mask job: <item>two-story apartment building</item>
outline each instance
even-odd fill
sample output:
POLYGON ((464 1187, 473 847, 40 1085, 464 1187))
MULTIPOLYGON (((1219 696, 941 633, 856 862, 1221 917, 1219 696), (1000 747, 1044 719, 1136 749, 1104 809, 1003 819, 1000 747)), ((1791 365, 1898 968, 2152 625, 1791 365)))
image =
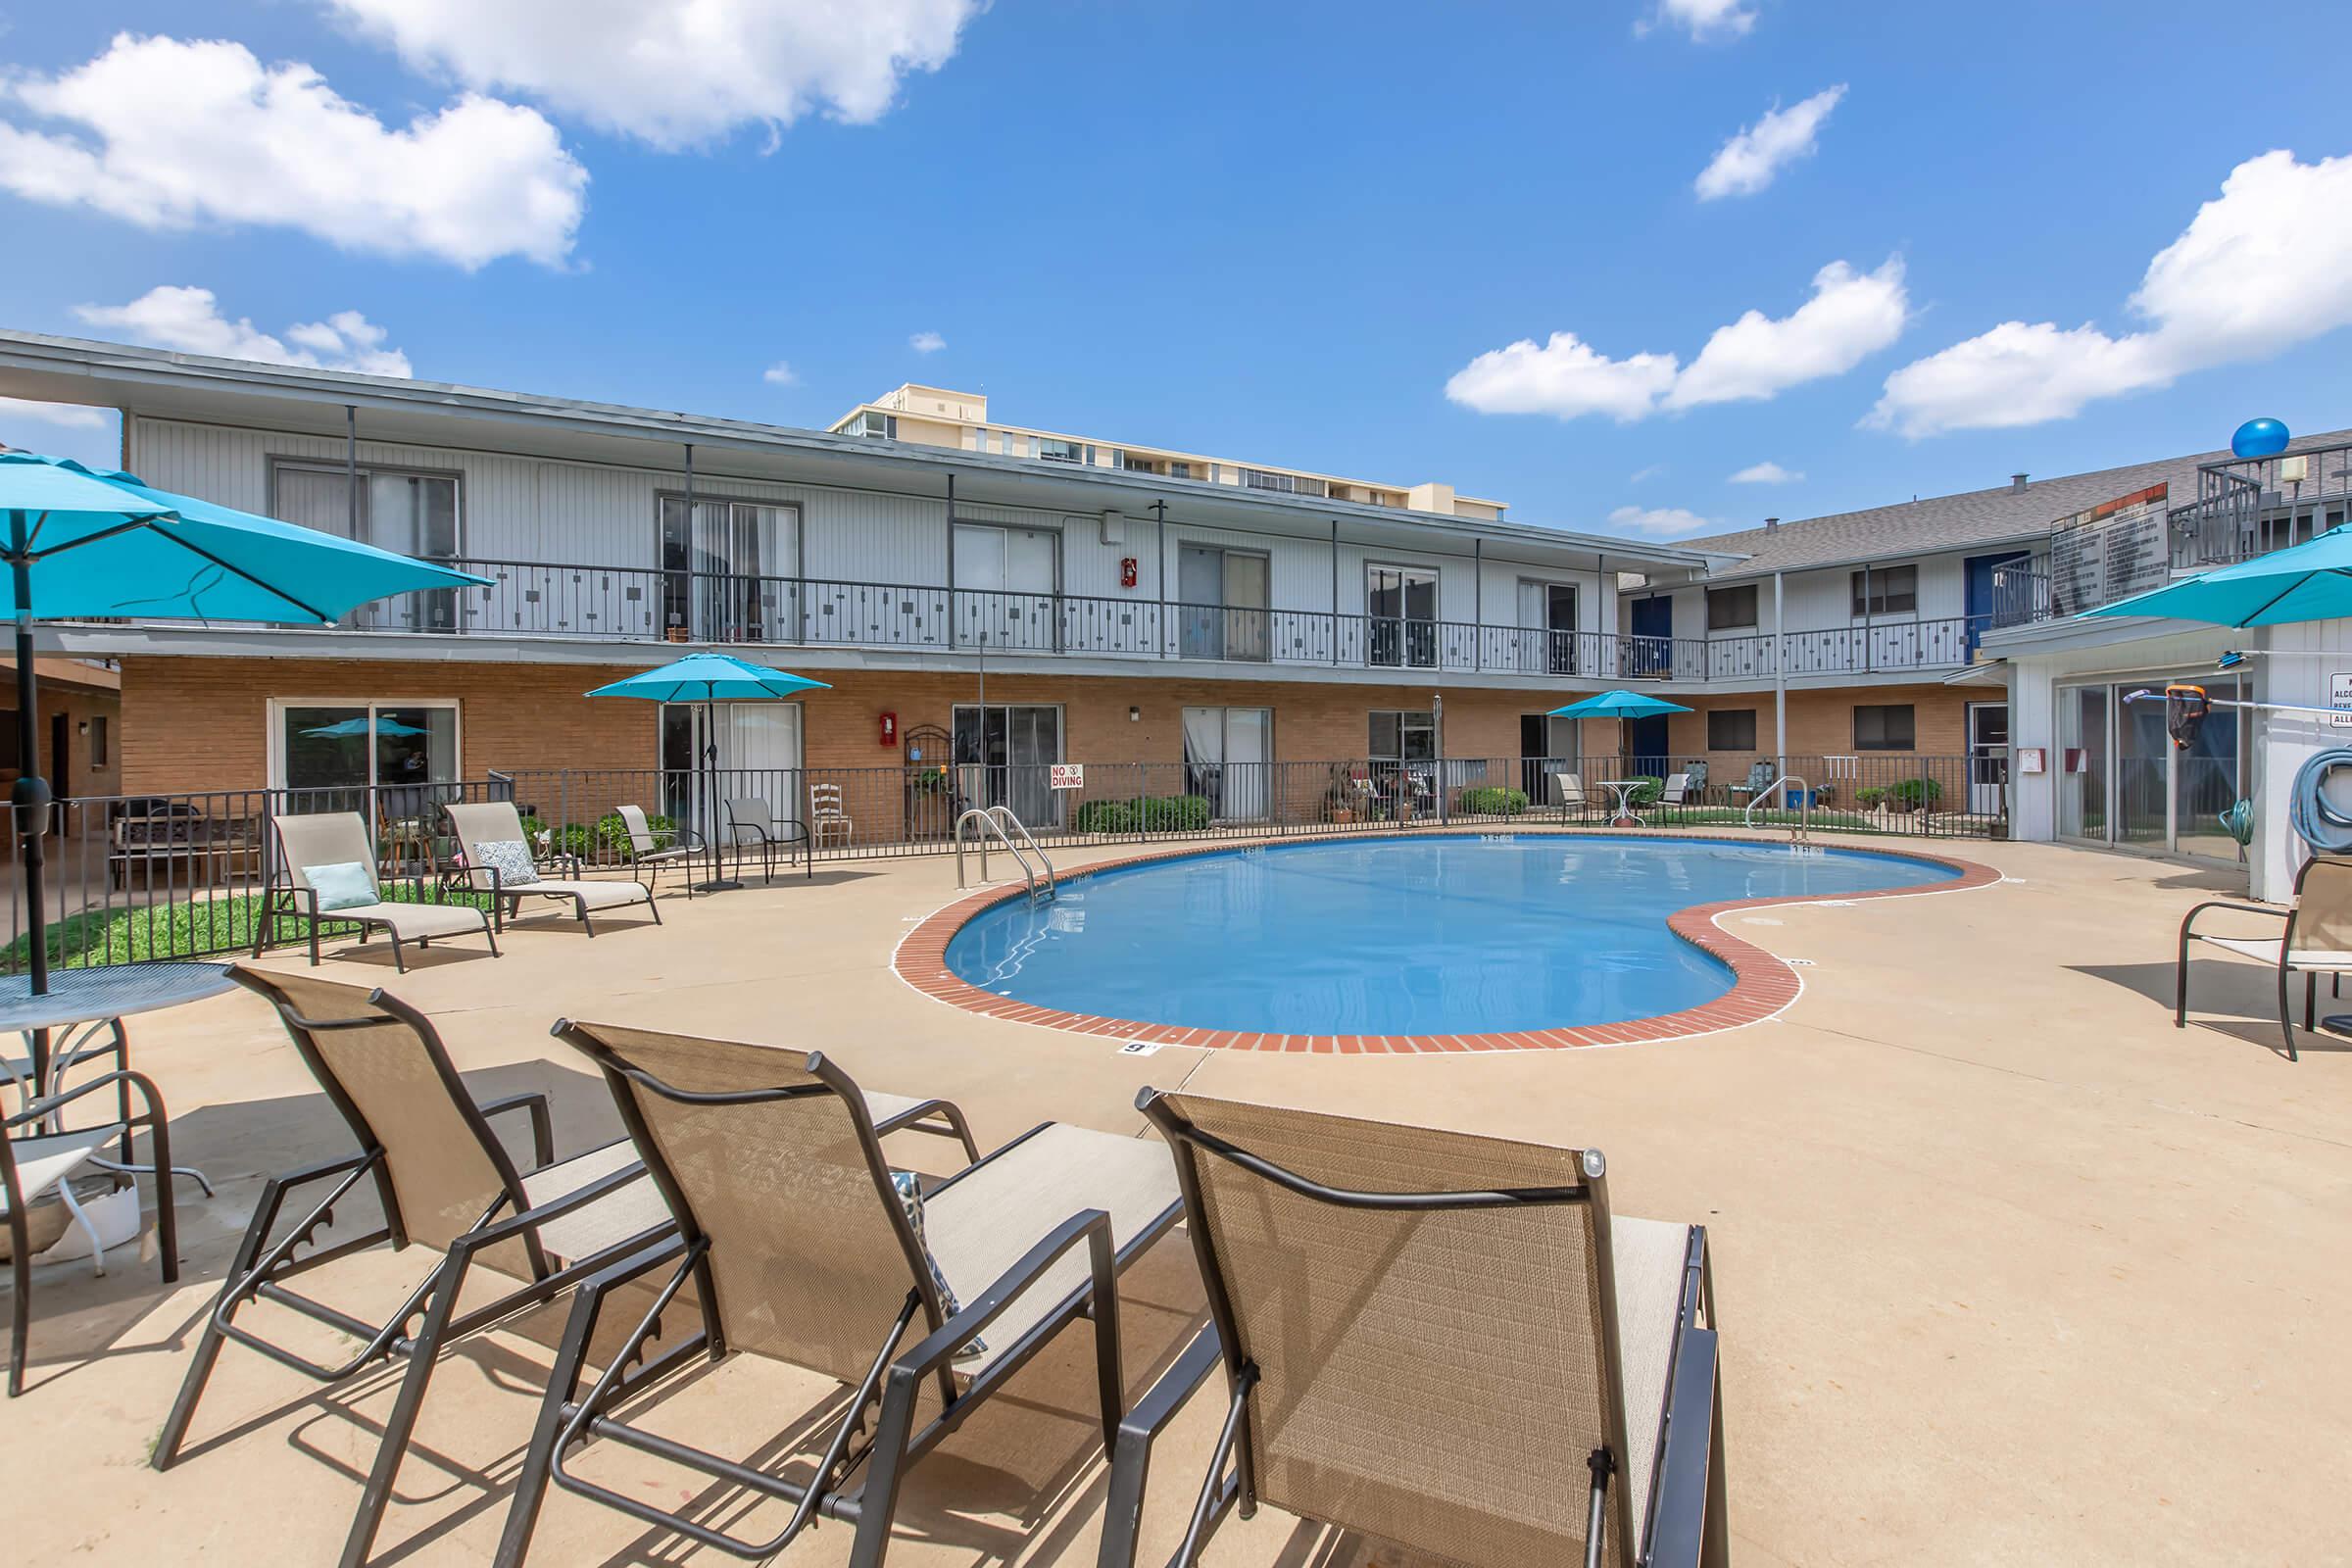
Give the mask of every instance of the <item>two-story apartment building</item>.
POLYGON ((1505 503, 1458 495, 1451 485, 1433 481, 1407 485, 1384 484, 1284 466, 1220 458, 1176 448, 1121 442, 991 420, 986 395, 906 382, 871 402, 860 404, 831 426, 833 433, 1020 458, 1068 466, 1110 468, 1198 484, 1218 485, 1451 516, 1477 521, 1502 521, 1505 503))
MULTIPOLYGON (((1521 759, 1573 765, 1585 748, 1615 756, 1614 725, 1583 734, 1543 714, 1573 696, 1672 672, 1676 654, 1620 636, 1618 595, 1627 573, 1677 579, 1716 564, 1708 552, 1360 500, 1044 458, 10 333, 0 335, 0 395, 120 410, 123 466, 154 484, 450 564, 489 579, 488 587, 383 601, 329 628, 123 621, 45 632, 63 652, 121 660, 122 789, 129 792, 437 782, 523 768, 686 770, 712 741, 729 768, 880 773, 977 763, 1025 818, 1050 825, 1069 803, 1046 793, 1044 763, 1156 764, 1155 794, 1227 778, 1212 807, 1226 816, 1264 811, 1265 763, 1482 759, 1501 766, 1462 775, 1512 783, 1521 759), (737 649, 830 683, 801 703, 740 704, 703 711, 584 698, 587 689, 702 645, 737 649)), ((887 830, 894 783, 870 799, 863 832, 887 830)))

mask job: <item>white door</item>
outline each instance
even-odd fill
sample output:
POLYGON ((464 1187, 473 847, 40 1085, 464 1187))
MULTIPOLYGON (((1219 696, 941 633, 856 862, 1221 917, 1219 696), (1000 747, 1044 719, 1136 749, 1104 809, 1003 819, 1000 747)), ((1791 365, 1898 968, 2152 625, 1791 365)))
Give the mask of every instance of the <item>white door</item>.
POLYGON ((1226 710, 1224 816, 1227 820, 1246 821, 1264 819, 1272 790, 1272 710, 1257 708, 1226 710))
POLYGON ((2009 745, 2008 704, 1989 702, 1969 704, 1967 709, 1969 788, 1968 809, 1972 815, 1992 816, 2001 813, 2008 770, 2009 745))

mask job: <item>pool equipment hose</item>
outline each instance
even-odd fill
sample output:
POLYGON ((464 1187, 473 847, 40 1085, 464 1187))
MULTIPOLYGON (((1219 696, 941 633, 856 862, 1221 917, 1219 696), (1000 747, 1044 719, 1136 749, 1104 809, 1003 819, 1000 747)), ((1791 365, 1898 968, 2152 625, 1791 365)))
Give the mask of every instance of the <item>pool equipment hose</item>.
POLYGON ((2337 808, 2327 797, 2323 787, 2328 773, 2338 768, 2352 768, 2352 750, 2338 748, 2321 751, 2302 763, 2293 781, 2290 798, 2290 822, 2315 853, 2326 855, 2352 853, 2352 816, 2337 808))

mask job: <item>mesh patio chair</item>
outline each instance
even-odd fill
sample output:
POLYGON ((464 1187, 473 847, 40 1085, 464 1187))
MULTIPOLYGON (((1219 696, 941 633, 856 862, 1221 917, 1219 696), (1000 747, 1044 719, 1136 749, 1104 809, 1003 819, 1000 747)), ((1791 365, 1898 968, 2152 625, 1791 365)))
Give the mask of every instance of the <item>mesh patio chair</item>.
POLYGON ((28 1348, 32 1260, 27 1209, 34 1200, 54 1191, 88 1239, 95 1270, 104 1273, 100 1236, 67 1186, 83 1165, 103 1158, 107 1147, 120 1141, 125 1164, 130 1134, 141 1127, 149 1131, 156 1200, 159 1261, 163 1283, 173 1284, 178 1276, 177 1243, 167 1113, 153 1083, 141 1074, 118 1069, 88 1079, 67 1091, 25 1099, 17 1112, 0 1119, 0 1217, 5 1219, 10 1248, 13 1296, 8 1396, 22 1395, 28 1348), (119 1119, 105 1124, 69 1130, 62 1127, 59 1113, 68 1105, 106 1087, 116 1090, 119 1119), (134 1113, 129 1108, 128 1094, 135 1090, 143 1108, 134 1113))
POLYGON ((643 905, 659 925, 662 919, 650 883, 633 879, 585 880, 577 856, 550 855, 567 874, 559 878, 541 875, 517 809, 510 801, 446 805, 442 808, 464 859, 463 875, 468 888, 489 894, 500 915, 518 914, 522 898, 534 896, 569 901, 586 934, 595 935, 590 913, 643 905), (515 881, 509 867, 491 863, 499 852, 484 852, 485 845, 516 844, 529 880, 515 881))
POLYGON ((2288 1061, 2299 1060, 2291 1009, 2292 978, 2299 973, 2304 979, 2304 1029, 2315 1025, 2317 978, 2322 974, 2331 975, 2331 988, 2340 984, 2340 976, 2352 969, 2352 859, 2318 858, 2307 862, 2297 874, 2291 906, 2285 909, 2231 901, 2207 901, 2190 908, 2180 927, 2176 978, 2176 1028, 2184 1027, 2188 1004, 2189 952, 2191 943, 2204 943, 2272 966, 2276 969, 2278 1012, 2288 1061), (2284 921, 2279 935, 2264 937, 2227 936, 2194 930, 2199 916, 2215 909, 2284 921))
POLYGON ((488 942, 491 956, 499 956, 494 931, 484 911, 471 906, 425 901, 422 878, 415 881, 417 903, 385 900, 376 872, 375 852, 362 817, 354 811, 274 816, 279 854, 270 888, 265 894, 256 928, 254 955, 257 958, 274 935, 278 919, 290 913, 309 920, 309 956, 314 966, 320 962, 320 922, 346 921, 389 933, 397 971, 405 972, 404 939, 428 949, 432 938, 480 933, 488 942), (309 872, 341 863, 363 866, 375 899, 369 904, 321 911, 309 872))
POLYGON ((917 1221, 884 1158, 868 1098, 820 1054, 567 1021, 557 1032, 601 1067, 645 1163, 680 1220, 677 1236, 584 1284, 563 1342, 496 1561, 521 1563, 549 1482, 708 1547, 756 1559, 777 1553, 818 1516, 854 1524, 853 1568, 882 1564, 903 1476, 1063 1329, 1091 1317, 1104 1440, 1115 1430, 1123 1400, 1115 1278, 1173 1224, 1182 1206, 1169 1161, 1148 1142, 1046 1122, 922 1194, 917 1221), (735 1353, 770 1358, 834 1378, 854 1391, 807 1480, 770 1474, 627 1424, 619 1407, 688 1364, 735 1353), (773 1539, 752 1542, 566 1470, 570 1447, 591 1437, 609 1440, 793 1507, 773 1539), (660 1282, 654 1304, 584 1395, 578 1389, 607 1293, 641 1277, 660 1282), (691 1278, 696 1288, 700 1329, 632 1368, 658 1318, 691 1278), (934 1381, 940 1400, 929 1422, 916 1426, 917 1400, 934 1381))
POLYGON ((675 866, 688 876, 687 889, 690 900, 694 889, 691 879, 695 858, 709 853, 700 834, 680 824, 656 835, 642 807, 622 804, 614 808, 624 825, 627 862, 632 873, 641 873, 649 889, 662 868, 675 866))
POLYGON ((384 1429, 341 1560, 349 1568, 366 1561, 438 1354, 456 1340, 556 1297, 611 1261, 657 1239, 673 1225, 658 1188, 647 1180, 625 1139, 560 1162, 553 1157, 551 1117, 545 1096, 531 1092, 478 1104, 463 1083, 430 1020, 380 990, 237 966, 231 975, 274 1005, 295 1047, 360 1146, 358 1152, 270 1178, 202 1331, 184 1382, 152 1452, 158 1470, 175 1462, 223 1342, 232 1340, 327 1385, 343 1383, 393 1357, 408 1357, 407 1374, 384 1429), (386 1243, 398 1250, 415 1244, 441 1254, 422 1280, 378 1325, 295 1292, 288 1283, 310 1270, 386 1243), (360 1345, 346 1360, 328 1365, 264 1337, 237 1318, 263 1301, 342 1332, 360 1345), (384 1216, 374 1229, 318 1244, 338 1205, 364 1181, 371 1181, 384 1216), (530 1167, 516 1165, 492 1128, 492 1119, 517 1111, 527 1112, 535 1156, 530 1167), (458 1298, 475 1263, 518 1282, 514 1288, 461 1311, 458 1298), (326 1192, 281 1231, 276 1223, 291 1194, 323 1186, 326 1192))
POLYGON ((776 855, 780 849, 796 856, 804 862, 805 875, 812 877, 813 863, 808 827, 803 823, 775 818, 769 802, 764 797, 736 797, 723 800, 722 808, 739 864, 746 850, 757 850, 762 861, 763 881, 772 880, 776 855))
POLYGON ((1100 1565, 1131 1565, 1152 1441, 1196 1387, 1221 1364, 1231 1403, 1175 1565, 1190 1568, 1226 1513, 1269 1503, 1320 1525, 1371 1535, 1461 1564, 1692 1565, 1726 1560, 1714 1322, 1703 1228, 1612 1216, 1599 1152, 1148 1091, 1137 1102, 1172 1146, 1186 1200, 1187 1225, 1206 1284, 1212 1324, 1130 1413, 1116 1445, 1100 1565))
POLYGON ((1547 775, 1553 804, 1559 806, 1564 819, 1572 815, 1582 818, 1588 808, 1586 791, 1580 775, 1573 772, 1552 772, 1547 775))

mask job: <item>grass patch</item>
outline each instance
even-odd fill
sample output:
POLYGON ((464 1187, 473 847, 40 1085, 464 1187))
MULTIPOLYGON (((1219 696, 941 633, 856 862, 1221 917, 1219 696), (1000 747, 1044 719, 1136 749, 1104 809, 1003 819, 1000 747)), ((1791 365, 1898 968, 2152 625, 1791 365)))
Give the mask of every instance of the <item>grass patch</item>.
MULTIPOLYGON (((251 950, 263 905, 260 894, 235 894, 217 898, 169 901, 138 906, 94 909, 56 920, 48 927, 49 966, 61 969, 99 967, 165 959, 205 957, 251 950)), ((273 946, 297 946, 309 940, 311 921, 302 915, 281 914, 273 926, 273 946)), ((21 973, 29 965, 32 939, 26 933, 0 950, 0 970, 21 973)), ((391 903, 434 902, 429 893, 421 901, 414 884, 387 884, 383 892, 391 903)), ((359 934, 359 925, 330 918, 318 922, 322 938, 359 934)), ((463 891, 450 894, 447 900, 488 910, 488 895, 463 891)))

